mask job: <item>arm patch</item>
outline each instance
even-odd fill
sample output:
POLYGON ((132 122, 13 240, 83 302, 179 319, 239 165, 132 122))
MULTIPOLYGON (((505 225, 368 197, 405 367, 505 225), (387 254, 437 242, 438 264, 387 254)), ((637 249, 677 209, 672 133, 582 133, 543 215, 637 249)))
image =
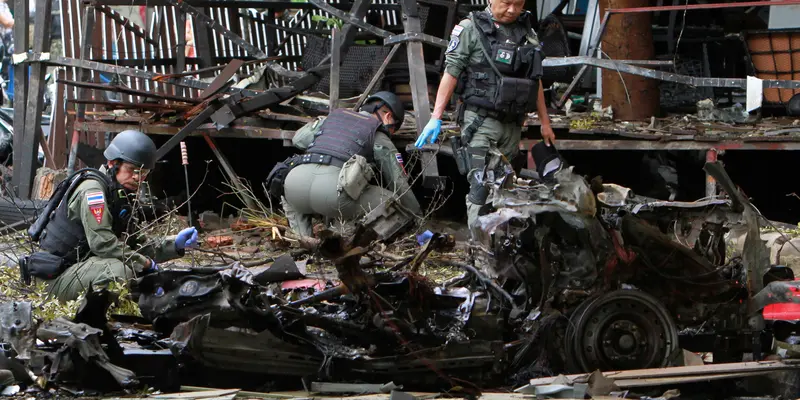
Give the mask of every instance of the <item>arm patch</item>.
POLYGON ((404 162, 401 154, 399 153, 395 153, 395 157, 402 170, 404 175, 407 175, 407 173, 404 167, 404 162))

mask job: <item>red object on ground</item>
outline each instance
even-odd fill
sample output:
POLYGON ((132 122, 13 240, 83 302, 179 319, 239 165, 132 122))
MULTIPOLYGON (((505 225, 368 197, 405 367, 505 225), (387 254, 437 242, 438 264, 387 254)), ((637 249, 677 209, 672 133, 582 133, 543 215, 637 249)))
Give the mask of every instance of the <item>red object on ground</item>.
POLYGON ((233 238, 230 236, 210 236, 205 239, 205 243, 207 246, 212 248, 217 247, 227 246, 233 244, 233 238))
POLYGON ((313 288, 318 291, 325 290, 326 286, 326 281, 319 279, 303 279, 299 280, 295 280, 282 282, 281 285, 282 289, 300 289, 313 288))

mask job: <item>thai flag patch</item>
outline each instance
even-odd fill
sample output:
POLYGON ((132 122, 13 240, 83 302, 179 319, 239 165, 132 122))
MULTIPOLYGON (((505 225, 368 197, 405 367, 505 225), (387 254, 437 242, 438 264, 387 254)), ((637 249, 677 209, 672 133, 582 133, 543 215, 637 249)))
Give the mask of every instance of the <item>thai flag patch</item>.
POLYGON ((99 204, 103 204, 105 203, 104 199, 104 195, 103 192, 90 192, 86 194, 87 199, 87 203, 89 206, 99 204))
POLYGON ((395 156, 398 163, 403 171, 404 174, 407 174, 404 167, 404 162, 401 154, 400 153, 396 153, 395 156))

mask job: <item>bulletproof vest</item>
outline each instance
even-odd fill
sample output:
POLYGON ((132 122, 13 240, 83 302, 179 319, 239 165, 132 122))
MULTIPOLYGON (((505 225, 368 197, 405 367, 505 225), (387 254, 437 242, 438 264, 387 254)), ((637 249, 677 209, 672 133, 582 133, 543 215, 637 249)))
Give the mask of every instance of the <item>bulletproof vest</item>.
POLYGON ((373 148, 375 134, 381 122, 373 116, 342 109, 336 109, 324 121, 314 139, 307 149, 308 153, 328 155, 342 162, 349 160, 352 156, 357 154, 363 156, 369 161, 373 161, 373 148))
POLYGON ((527 11, 514 23, 505 25, 503 29, 496 28, 489 11, 472 12, 469 17, 477 28, 480 41, 479 45, 484 56, 480 63, 468 65, 463 83, 462 99, 467 104, 493 111, 510 114, 528 113, 534 109, 538 93, 538 78, 541 74, 541 61, 543 57, 539 43, 531 44, 527 39, 532 30, 527 11))
POLYGON ((96 180, 102 184, 107 207, 112 219, 112 230, 117 237, 121 237, 124 232, 134 230, 129 223, 132 212, 129 200, 123 189, 110 178, 98 170, 94 170, 90 173, 84 173, 78 176, 71 182, 68 191, 60 198, 51 198, 51 202, 59 202, 54 212, 50 214, 49 218, 39 239, 39 244, 42 249, 66 260, 69 264, 88 258, 90 251, 86 235, 80 219, 73 220, 68 217, 69 204, 72 196, 80 183, 88 179, 96 180))

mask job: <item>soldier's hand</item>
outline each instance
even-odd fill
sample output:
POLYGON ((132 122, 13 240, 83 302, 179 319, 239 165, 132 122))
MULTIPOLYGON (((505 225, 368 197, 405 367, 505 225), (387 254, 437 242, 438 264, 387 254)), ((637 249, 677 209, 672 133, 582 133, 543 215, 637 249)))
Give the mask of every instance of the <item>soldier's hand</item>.
POLYGON ((179 232, 175 240, 175 246, 177 250, 182 250, 188 247, 194 247, 197 243, 198 232, 195 227, 186 228, 179 232))
POLYGON ((434 143, 437 139, 441 131, 441 127, 442 121, 439 119, 431 118, 426 125, 417 140, 415 144, 416 148, 421 148, 427 143, 434 143))
POLYGON ((542 125, 541 130, 541 134, 542 138, 546 145, 550 146, 554 144, 556 140, 556 138, 553 130, 551 126, 547 125, 547 126, 542 125))

